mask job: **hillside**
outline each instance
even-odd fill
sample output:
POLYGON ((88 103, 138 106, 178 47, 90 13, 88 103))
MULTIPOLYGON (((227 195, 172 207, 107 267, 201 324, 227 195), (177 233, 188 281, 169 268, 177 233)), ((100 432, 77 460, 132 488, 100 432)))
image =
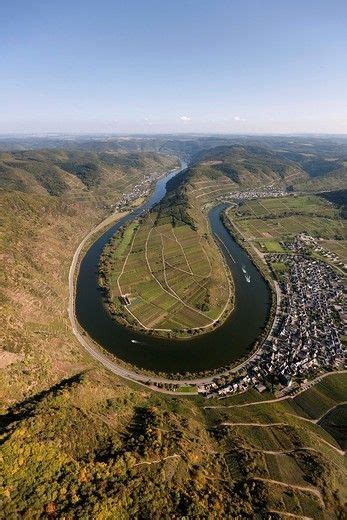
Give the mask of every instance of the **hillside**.
POLYGON ((198 162, 197 167, 202 174, 207 173, 211 167, 217 177, 219 172, 241 187, 246 188, 266 183, 275 182, 292 183, 294 179, 306 177, 305 172, 294 162, 282 157, 277 153, 265 147, 251 145, 247 146, 239 146, 217 147, 197 155, 198 162))
MULTIPOLYGON (((44 184, 52 192, 54 185, 46 178, 39 184, 32 173, 26 173, 24 167, 20 172, 24 179, 22 191, 26 186, 29 192, 0 189, 0 252, 2 264, 7 268, 1 270, 0 290, 1 313, 3 320, 1 331, 1 343, 4 350, 1 357, 1 366, 13 362, 17 368, 12 373, 12 364, 1 375, 3 380, 1 385, 2 405, 6 406, 8 401, 39 390, 43 384, 61 377, 69 371, 70 363, 65 361, 74 342, 66 313, 68 297, 67 276, 73 253, 84 236, 109 213, 109 207, 118 201, 126 184, 129 189, 145 174, 141 167, 132 173, 118 168, 124 180, 121 184, 116 178, 110 190, 108 178, 104 184, 103 178, 96 188, 92 187, 87 191, 79 191, 80 196, 72 197, 72 189, 59 196, 48 195, 42 186, 44 184), (108 193, 106 200, 100 194, 107 189, 108 193), (39 194, 31 192, 38 187, 39 194)), ((146 172, 154 161, 156 170, 165 171, 177 163, 170 157, 159 156, 148 163, 145 155, 141 160, 146 164, 146 172)), ((11 169, 7 178, 12 186, 18 186, 17 171, 11 178, 11 169)), ((45 163, 42 158, 43 169, 49 169, 51 162, 45 163)), ((78 366, 81 354, 77 351, 76 362, 78 366)), ((40 152, 41 157, 47 152, 40 152)))
POLYGON ((16 190, 39 195, 51 195, 74 201, 80 201, 93 196, 97 198, 97 203, 107 204, 119 194, 130 191, 132 184, 136 184, 142 180, 145 174, 163 171, 177 164, 175 158, 151 152, 143 153, 136 152, 132 153, 122 152, 103 153, 56 150, 38 150, 7 153, 0 153, 0 188, 7 190, 16 190))
MULTIPOLYGON (((2 318, 1 341, 5 348, 0 357, 1 420, 0 477, 3 497, 2 514, 9 518, 95 518, 204 519, 235 518, 276 520, 290 516, 329 520, 343 518, 344 490, 342 486, 345 476, 341 447, 333 436, 317 424, 328 411, 344 401, 345 373, 329 377, 292 399, 272 403, 273 395, 254 391, 222 400, 169 396, 127 382, 106 371, 83 351, 72 333, 67 314, 68 291, 67 278, 72 256, 82 238, 105 214, 105 206, 93 190, 104 190, 103 182, 96 188, 80 188, 80 179, 75 180, 80 197, 73 198, 70 190, 65 188, 61 195, 50 195, 37 176, 22 169, 20 175, 23 182, 21 190, 0 190, 0 252, 2 264, 0 301, 2 318)), ((176 191, 170 191, 157 217, 171 222, 187 216, 199 231, 200 206, 194 209, 191 190, 186 185, 182 211, 172 213, 176 191)), ((112 192, 112 203, 120 196, 117 181, 112 192)), ((164 158, 161 167, 172 167, 172 159, 164 158)), ((15 172, 13 186, 19 181, 15 172)))
POLYGON ((200 191, 198 197, 205 201, 205 195, 211 192, 214 196, 232 191, 270 187, 274 187, 280 189, 306 191, 311 192, 343 188, 347 172, 346 151, 339 159, 331 157, 332 151, 327 156, 310 149, 310 153, 301 151, 294 151, 290 145, 288 150, 278 149, 267 146, 252 145, 244 146, 234 145, 213 148, 195 155, 190 173, 190 179, 195 189, 200 191))
POLYGON ((175 398, 132 387, 97 367, 87 372, 81 370, 10 408, 2 417, 2 443, 3 513, 10 517, 60 517, 105 519, 110 517, 159 519, 164 518, 207 518, 281 519, 288 515, 323 520, 341 519, 343 515, 344 483, 343 453, 335 439, 316 424, 316 420, 343 398, 343 380, 332 377, 321 383, 314 392, 308 390, 296 398, 276 403, 251 393, 226 400, 203 402, 189 398, 175 398), (311 402, 325 398, 324 405, 311 412, 311 402))

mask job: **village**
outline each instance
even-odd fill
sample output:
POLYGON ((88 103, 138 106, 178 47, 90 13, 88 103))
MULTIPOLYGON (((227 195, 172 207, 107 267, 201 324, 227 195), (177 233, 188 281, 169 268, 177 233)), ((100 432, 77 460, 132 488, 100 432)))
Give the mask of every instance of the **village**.
POLYGON ((284 272, 279 281, 281 301, 271 333, 258 352, 250 361, 242 366, 242 370, 236 373, 231 371, 227 381, 223 379, 222 385, 217 381, 203 387, 206 397, 220 397, 243 392, 252 387, 261 392, 267 389, 282 395, 293 392, 301 386, 306 385, 310 379, 324 372, 344 368, 345 352, 340 338, 344 334, 343 326, 346 321, 346 310, 344 306, 344 287, 339 277, 329 265, 311 257, 309 253, 316 244, 312 237, 300 234, 288 247, 288 253, 266 255, 267 264, 278 263, 284 266, 284 272))
POLYGON ((254 188, 242 191, 236 191, 222 194, 216 197, 216 202, 233 202, 238 203, 242 201, 247 200, 266 198, 274 198, 283 197, 291 195, 283 189, 276 188, 273 184, 268 186, 264 186, 260 189, 256 189, 254 188))
MULTIPOLYGON (((198 388, 198 392, 208 398, 215 397, 223 397, 244 392, 253 387, 260 392, 269 390, 278 395, 293 393, 309 384, 311 379, 331 370, 337 370, 344 367, 345 353, 341 338, 347 313, 344 307, 344 289, 340 278, 330 266, 329 262, 340 269, 347 269, 335 254, 324 249, 315 238, 301 233, 291 244, 286 244, 287 253, 265 253, 264 258, 269 266, 274 263, 285 265, 285 272, 277 281, 280 293, 280 302, 270 334, 262 344, 257 353, 241 364, 239 369, 232 368, 229 372, 198 388), (318 260, 311 256, 312 252, 319 255, 324 261, 318 260)), ((270 197, 274 198, 288 196, 287 192, 270 185, 261 188, 219 195, 220 201, 231 201, 237 204, 241 201, 270 197)), ((134 201, 148 195, 154 180, 161 177, 160 173, 144 175, 143 180, 133 188, 131 192, 124 195, 113 208, 114 212, 130 209, 134 201)), ((176 390, 176 385, 159 385, 170 390, 176 390)))
POLYGON ((163 173, 156 172, 149 174, 144 174, 142 181, 133 187, 129 193, 125 193, 111 209, 116 213, 119 211, 125 211, 129 209, 133 209, 131 203, 139 199, 146 197, 149 193, 153 184, 161 177, 163 176, 163 173))

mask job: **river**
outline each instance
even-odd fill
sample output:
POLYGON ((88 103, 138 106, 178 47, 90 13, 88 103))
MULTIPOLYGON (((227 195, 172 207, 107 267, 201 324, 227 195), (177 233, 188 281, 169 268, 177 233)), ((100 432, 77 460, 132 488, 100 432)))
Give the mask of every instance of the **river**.
POLYGON ((266 324, 271 304, 271 294, 266 282, 245 251, 240 247, 227 230, 221 220, 221 213, 227 204, 220 204, 212 209, 208 214, 211 230, 221 241, 217 239, 233 277, 235 288, 236 304, 234 310, 222 326, 209 333, 187 340, 173 340, 151 337, 146 334, 134 332, 119 324, 110 316, 104 303, 102 290, 98 287, 98 263, 104 247, 113 234, 121 227, 158 203, 165 195, 167 182, 179 172, 177 170, 158 180, 154 191, 146 203, 121 219, 100 236, 87 251, 81 262, 76 285, 75 313, 80 326, 100 345, 118 358, 142 368, 156 372, 175 373, 193 373, 225 367, 233 363, 249 352, 266 324))

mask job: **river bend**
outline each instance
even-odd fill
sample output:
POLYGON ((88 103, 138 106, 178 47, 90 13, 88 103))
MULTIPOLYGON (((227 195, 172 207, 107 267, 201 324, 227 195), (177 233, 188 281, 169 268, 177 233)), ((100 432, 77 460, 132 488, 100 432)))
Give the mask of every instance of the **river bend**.
POLYGON ((93 340, 119 359, 141 368, 156 372, 175 373, 194 373, 224 367, 233 363, 249 352, 266 324, 271 304, 271 294, 268 285, 245 251, 240 247, 227 230, 221 220, 221 214, 226 205, 220 204, 209 211, 208 217, 212 232, 221 240, 217 240, 234 279, 236 303, 233 312, 221 326, 209 333, 187 340, 174 340, 151 337, 144 333, 134 332, 116 322, 108 312, 103 299, 103 293, 98 284, 98 263, 104 247, 113 234, 122 226, 157 204, 165 195, 167 182, 178 173, 177 169, 164 177, 157 182, 154 192, 143 205, 119 220, 100 236, 87 251, 81 262, 76 285, 75 311, 78 322, 93 340))

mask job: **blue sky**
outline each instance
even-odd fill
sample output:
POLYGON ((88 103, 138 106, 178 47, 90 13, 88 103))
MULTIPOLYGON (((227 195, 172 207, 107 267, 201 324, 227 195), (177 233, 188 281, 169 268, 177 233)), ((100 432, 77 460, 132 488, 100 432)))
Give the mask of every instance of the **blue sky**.
POLYGON ((347 0, 112 0, 35 0, 2 0, 1 5, 0 57, 0 132, 65 132, 146 133, 171 132, 290 133, 294 132, 347 133, 347 0))

